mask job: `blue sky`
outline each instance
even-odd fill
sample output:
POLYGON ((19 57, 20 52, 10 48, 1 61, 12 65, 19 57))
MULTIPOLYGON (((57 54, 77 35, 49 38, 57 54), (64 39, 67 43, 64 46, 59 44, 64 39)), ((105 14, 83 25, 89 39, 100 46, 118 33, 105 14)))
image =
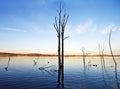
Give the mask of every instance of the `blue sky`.
MULTIPOLYGON (((56 32, 53 26, 55 16, 58 16, 57 10, 59 7, 59 0, 0 0, 0 51, 3 52, 7 52, 28 53, 32 53, 30 52, 39 53, 57 53, 57 39, 56 32)), ((120 46, 119 48, 120 42, 120 0, 72 0, 74 1, 66 0, 61 0, 64 10, 63 12, 67 12, 70 16, 67 24, 65 34, 66 36, 70 36, 71 37, 65 40, 65 53, 68 54, 80 54, 81 52, 82 47, 84 47, 87 52, 90 53, 98 53, 98 44, 99 42, 103 48, 104 45, 105 49, 105 53, 109 53, 109 51, 108 38, 110 29, 113 29, 111 41, 114 54, 120 54, 120 46)))

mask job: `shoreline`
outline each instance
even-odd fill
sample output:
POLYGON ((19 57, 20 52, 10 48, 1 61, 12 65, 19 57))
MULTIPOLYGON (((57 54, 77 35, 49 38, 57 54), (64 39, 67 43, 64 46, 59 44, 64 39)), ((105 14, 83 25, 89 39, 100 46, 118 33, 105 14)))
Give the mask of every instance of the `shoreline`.
MULTIPOLYGON (((50 57, 57 57, 59 55, 55 54, 46 54, 32 53, 1 53, 0 51, 0 57, 11 56, 37 56, 50 57)), ((64 55, 64 57, 83 57, 83 55, 81 53, 80 55, 76 54, 71 54, 67 55, 64 55)), ((98 54, 90 54, 92 55, 87 55, 87 57, 100 57, 100 55, 98 54)), ((102 56, 107 57, 113 57, 109 54, 105 54, 102 56)), ((120 57, 120 55, 114 55, 114 57, 120 57)))

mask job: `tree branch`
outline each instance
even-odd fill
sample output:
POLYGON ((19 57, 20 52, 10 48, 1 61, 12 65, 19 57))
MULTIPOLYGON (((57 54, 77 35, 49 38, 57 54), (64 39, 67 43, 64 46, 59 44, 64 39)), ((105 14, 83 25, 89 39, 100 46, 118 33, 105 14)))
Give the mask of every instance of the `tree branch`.
POLYGON ((70 37, 71 36, 68 36, 64 38, 64 40, 70 37))

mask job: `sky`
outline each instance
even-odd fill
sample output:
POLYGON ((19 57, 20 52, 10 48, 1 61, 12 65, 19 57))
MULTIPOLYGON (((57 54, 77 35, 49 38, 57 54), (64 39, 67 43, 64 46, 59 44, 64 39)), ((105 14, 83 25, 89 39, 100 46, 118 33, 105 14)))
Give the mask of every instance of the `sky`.
POLYGON ((63 13, 65 13, 69 14, 69 18, 66 27, 65 32, 65 36, 70 36, 69 38, 65 40, 65 54, 81 54, 82 50, 83 47, 87 53, 92 53, 90 54, 98 53, 98 44, 100 44, 102 50, 104 47, 104 52, 106 53, 110 53, 109 48, 109 33, 112 28, 112 30, 111 43, 114 55, 115 54, 120 54, 120 0, 0 0, 0 52, 4 52, 25 53, 42 53, 57 54, 57 42, 58 44, 57 38, 56 31, 54 28, 53 24, 55 21, 55 16, 59 17, 58 16, 57 10, 59 7, 59 2, 61 2, 63 7, 63 13))

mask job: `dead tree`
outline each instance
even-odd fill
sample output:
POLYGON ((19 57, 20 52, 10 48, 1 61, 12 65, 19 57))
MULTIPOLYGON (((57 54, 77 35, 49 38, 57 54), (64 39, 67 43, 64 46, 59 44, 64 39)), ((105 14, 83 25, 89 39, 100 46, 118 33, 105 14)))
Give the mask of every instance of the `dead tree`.
POLYGON ((104 57, 104 50, 105 46, 104 45, 101 51, 100 43, 99 45, 98 43, 99 53, 100 59, 102 68, 102 72, 104 70, 106 70, 104 57))
POLYGON ((61 11, 62 13, 61 3, 59 9, 60 10, 57 10, 59 17, 58 16, 59 19, 56 18, 58 17, 55 17, 55 20, 54 27, 57 33, 58 41, 58 70, 60 68, 61 62, 61 53, 60 55, 61 51, 61 46, 60 48, 61 44, 60 46, 61 42, 60 40, 61 36, 61 11))
POLYGON ((62 83, 64 79, 64 40, 69 37, 70 36, 68 36, 64 38, 64 35, 66 24, 68 20, 69 15, 65 13, 66 14, 62 14, 63 7, 61 6, 61 2, 60 5, 59 10, 57 10, 58 14, 58 19, 56 16, 55 19, 54 28, 56 29, 58 40, 58 78, 59 76, 60 78, 59 73, 60 75, 59 70, 62 70, 62 83))
POLYGON ((69 15, 65 13, 65 14, 62 15, 63 6, 62 8, 61 4, 60 2, 60 6, 58 11, 57 9, 57 11, 59 15, 58 20, 56 16, 55 18, 54 28, 56 29, 58 40, 58 58, 59 62, 58 60, 59 67, 63 66, 64 64, 64 60, 63 62, 64 58, 64 40, 69 37, 70 36, 68 36, 64 38, 64 35, 66 24, 68 20, 69 15), (61 55, 62 57, 62 62, 61 59, 61 55))
POLYGON ((102 56, 103 51, 101 52, 100 44, 98 44, 99 52, 100 59, 101 63, 102 70, 103 72, 103 59, 102 61, 103 58, 103 54, 102 56))
MULTIPOLYGON (((63 74, 61 75, 64 75, 64 39, 66 39, 67 37, 64 38, 64 34, 66 25, 69 15, 68 14, 64 14, 61 22, 61 29, 62 27, 61 35, 62 47, 62 72, 63 74)), ((61 80, 64 80, 64 76, 63 79, 61 80)))
POLYGON ((83 58, 84 69, 85 71, 85 68, 86 64, 85 59, 88 54, 84 52, 84 48, 82 48, 83 58))
POLYGON ((84 61, 87 56, 89 54, 86 52, 85 54, 84 48, 82 48, 83 58, 84 61))
POLYGON ((117 64, 116 61, 114 57, 111 45, 111 36, 112 30, 110 30, 109 39, 109 46, 111 54, 112 57, 116 67, 117 64))
POLYGON ((85 63, 85 59, 89 53, 86 52, 86 54, 83 47, 82 49, 83 57, 83 61, 84 67, 84 69, 86 64, 85 63))
POLYGON ((104 58, 104 54, 105 44, 104 46, 101 53, 103 64, 104 70, 106 70, 105 59, 104 58))
POLYGON ((115 64, 115 76, 117 87, 117 89, 120 89, 118 78, 117 65, 117 63, 114 57, 111 45, 111 36, 112 30, 110 30, 109 39, 109 46, 111 54, 112 57, 115 64))
POLYGON ((62 68, 64 65, 64 39, 68 38, 68 36, 64 38, 64 35, 66 24, 68 20, 69 15, 68 14, 64 14, 63 17, 62 21, 61 22, 61 27, 62 29, 61 34, 62 38, 61 36, 62 42, 62 68))

